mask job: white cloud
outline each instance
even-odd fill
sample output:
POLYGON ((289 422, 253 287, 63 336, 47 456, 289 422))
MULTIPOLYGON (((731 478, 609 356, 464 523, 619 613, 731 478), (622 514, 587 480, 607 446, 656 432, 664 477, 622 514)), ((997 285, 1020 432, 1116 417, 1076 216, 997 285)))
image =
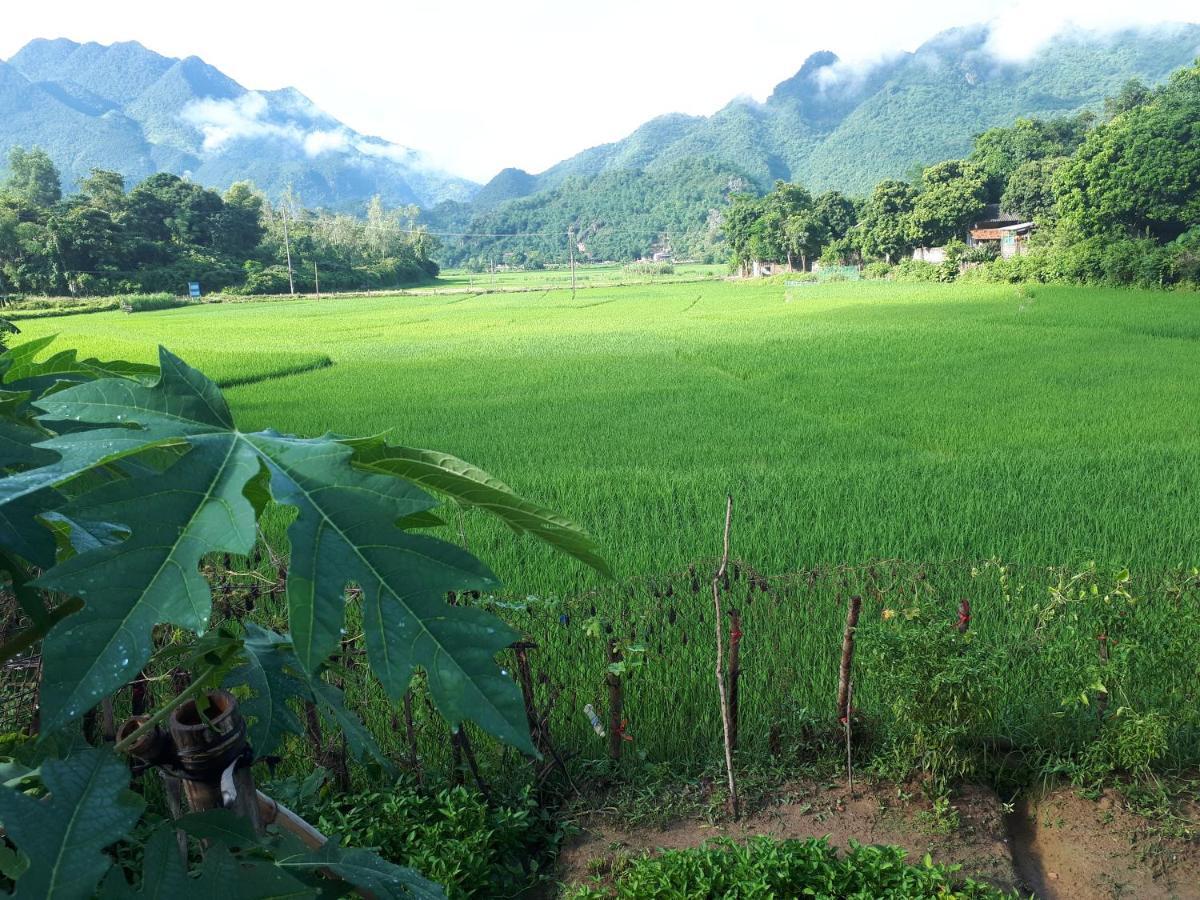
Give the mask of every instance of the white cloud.
POLYGON ((303 143, 305 152, 310 157, 320 156, 323 152, 344 151, 348 148, 349 139, 346 130, 315 130, 305 134, 303 143))
POLYGON ((293 125, 282 125, 267 121, 262 117, 268 112, 268 103, 264 96, 254 90, 234 99, 219 99, 207 98, 189 103, 180 113, 183 120, 200 130, 203 135, 203 147, 206 151, 215 152, 234 140, 267 136, 276 136, 303 141, 303 133, 293 125))

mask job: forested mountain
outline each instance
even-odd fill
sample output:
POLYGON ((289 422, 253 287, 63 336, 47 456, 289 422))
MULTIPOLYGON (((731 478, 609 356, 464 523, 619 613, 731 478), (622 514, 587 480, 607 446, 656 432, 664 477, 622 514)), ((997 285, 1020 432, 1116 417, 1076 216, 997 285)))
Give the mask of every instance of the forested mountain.
MULTIPOLYGON (((814 53, 794 76, 779 84, 763 104, 742 97, 708 118, 671 114, 651 120, 621 141, 591 148, 537 175, 506 168, 479 192, 470 218, 461 207, 446 207, 426 218, 435 228, 451 211, 458 231, 466 221, 473 233, 553 233, 562 257, 567 229, 593 235, 587 248, 599 258, 622 258, 668 244, 689 257, 712 256, 710 215, 731 196, 748 185, 765 191, 779 179, 817 191, 832 189, 863 198, 882 179, 905 177, 927 165, 969 153, 974 136, 1022 117, 1064 118, 1097 111, 1131 79, 1155 85, 1200 55, 1200 25, 1171 25, 1104 35, 1073 32, 1057 36, 1025 62, 1004 61, 991 54, 986 25, 945 31, 915 50, 867 67, 846 66, 831 52, 814 53)), ((543 247, 545 237, 520 239, 468 238, 445 243, 446 262, 485 261, 514 248, 543 247)))
MULTIPOLYGON (((553 187, 569 177, 589 176, 620 169, 653 169, 703 156, 743 172, 765 190, 777 179, 802 182, 814 189, 832 188, 862 194, 883 178, 904 176, 912 167, 966 154, 975 134, 1023 116, 1048 117, 1096 109, 1132 77, 1155 85, 1200 55, 1200 25, 1172 25, 1102 36, 1070 31, 1055 38, 1024 62, 1006 62, 991 54, 987 25, 944 31, 911 53, 903 53, 871 66, 846 66, 828 50, 811 55, 794 76, 778 85, 764 103, 740 97, 710 117, 667 115, 651 120, 624 139, 584 151, 535 176, 509 169, 497 176, 510 198, 553 187)), ((499 184, 484 187, 489 194, 502 192, 499 184)))
POLYGON ((162 56, 133 41, 108 45, 41 39, 32 41, 0 67, 0 160, 15 146, 47 150, 69 186, 78 184, 94 166, 121 172, 131 183, 160 171, 188 176, 202 185, 223 189, 238 181, 250 180, 272 197, 281 196, 290 184, 308 205, 360 208, 375 194, 391 205, 418 204, 426 207, 444 200, 469 200, 478 185, 437 170, 413 150, 359 133, 326 114, 295 89, 252 92, 195 56, 181 59, 162 56))

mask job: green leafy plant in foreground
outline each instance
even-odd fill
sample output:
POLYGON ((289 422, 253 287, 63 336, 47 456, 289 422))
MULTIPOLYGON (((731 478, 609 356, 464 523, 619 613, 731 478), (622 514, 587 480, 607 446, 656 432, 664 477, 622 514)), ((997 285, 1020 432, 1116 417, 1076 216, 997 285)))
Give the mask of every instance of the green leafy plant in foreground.
POLYGON ((531 882, 549 877, 537 865, 555 846, 562 834, 527 788, 505 802, 488 802, 483 796, 460 785, 433 790, 422 788, 407 778, 370 790, 346 794, 323 793, 320 797, 297 797, 294 807, 323 832, 339 834, 356 846, 373 848, 388 859, 416 869, 445 887, 448 898, 517 896, 529 888, 531 882))
MULTIPOLYGON (((0 663, 41 645, 43 672, 40 694, 42 747, 157 658, 191 671, 192 685, 117 745, 120 749, 187 698, 221 684, 242 689, 257 753, 268 753, 284 733, 301 731, 289 700, 310 700, 359 746, 371 749, 370 736, 342 704, 340 691, 322 677, 342 638, 348 588, 357 587, 370 669, 393 701, 402 697, 417 667, 423 670, 432 700, 453 728, 468 719, 502 740, 533 755, 520 692, 493 656, 519 636, 498 619, 474 607, 446 605, 447 592, 495 588, 497 580, 487 567, 464 550, 414 530, 439 523, 430 490, 479 507, 604 571, 597 549, 572 523, 516 496, 505 485, 454 457, 371 439, 313 438, 239 430, 218 386, 162 348, 159 368, 78 359, 73 350, 36 360, 51 339, 41 339, 0 355, 0 560, 28 625, 0 646, 0 663), (210 629, 213 596, 199 566, 209 553, 250 554, 260 518, 271 504, 292 508, 286 597, 290 635, 255 627, 210 629), (195 639, 156 644, 155 629, 164 623, 195 639)), ((55 761, 45 749, 40 784, 51 796, 46 814, 74 823, 75 830, 58 836, 29 833, 12 824, 31 801, 13 788, 0 788, 0 818, 30 866, 16 881, 18 896, 88 896, 109 865, 99 849, 126 835, 138 816, 117 817, 128 780, 111 751, 78 749, 55 761), (64 862, 82 840, 87 867, 64 862), (99 782, 87 774, 87 765, 108 775, 99 782)), ((326 858, 320 867, 360 874, 369 856, 376 871, 389 865, 369 854, 348 861, 326 858)), ((305 865, 284 866, 276 857, 263 878, 277 879, 305 865)), ((219 874, 223 852, 207 852, 201 873, 219 874)), ((408 891, 422 881, 385 872, 408 891)))
POLYGON ((606 898, 626 898, 640 900, 722 897, 739 899, 783 897, 856 898, 907 900, 918 898, 945 898, 955 900, 1002 898, 1009 895, 987 885, 956 877, 957 867, 935 866, 928 855, 918 865, 907 863, 902 848, 852 844, 842 856, 825 839, 779 840, 757 835, 743 845, 723 838, 698 848, 668 851, 621 861, 609 873, 605 883, 579 887, 567 895, 573 900, 602 900, 606 898))

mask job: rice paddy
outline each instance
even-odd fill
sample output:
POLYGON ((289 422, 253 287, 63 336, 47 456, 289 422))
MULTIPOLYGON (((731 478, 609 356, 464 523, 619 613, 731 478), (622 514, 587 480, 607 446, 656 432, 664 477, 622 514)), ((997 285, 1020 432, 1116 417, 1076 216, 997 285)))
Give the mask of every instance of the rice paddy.
MULTIPOLYGON (((507 596, 479 599, 539 643, 532 657, 540 703, 556 697, 551 721, 556 740, 586 758, 605 754, 582 709, 605 707, 606 636, 616 637, 643 662, 625 683, 630 748, 650 760, 700 766, 717 759, 720 731, 712 681, 713 624, 708 587, 727 491, 735 498, 733 545, 740 572, 728 595, 744 618, 742 745, 747 752, 776 753, 805 739, 807 724, 831 718, 846 597, 864 595, 860 658, 866 666, 890 612, 916 609, 951 620, 960 597, 971 598, 973 641, 994 655, 985 730, 1018 745, 1065 753, 1094 736, 1095 712, 1072 701, 1097 680, 1097 634, 1118 628, 1126 650, 1113 703, 1169 716, 1167 765, 1200 763, 1197 584, 1189 569, 1200 558, 1200 520, 1195 511, 1200 472, 1200 304, 1195 294, 987 285, 822 284, 788 297, 784 284, 709 281, 566 290, 217 304, 130 315, 108 312, 20 323, 26 337, 59 332, 60 343, 92 354, 150 361, 159 342, 222 383, 242 428, 388 435, 396 442, 445 450, 481 466, 524 494, 575 519, 596 537, 619 576, 614 584, 471 513, 462 522, 470 547, 507 582, 507 596), (1134 573, 1124 589, 1112 574, 1126 566, 1134 573)), ((866 668, 857 676, 855 706, 886 735, 891 703, 866 668)), ((401 739, 367 685, 352 691, 397 754, 401 739)), ((444 727, 418 709, 423 754, 444 746, 444 727)))

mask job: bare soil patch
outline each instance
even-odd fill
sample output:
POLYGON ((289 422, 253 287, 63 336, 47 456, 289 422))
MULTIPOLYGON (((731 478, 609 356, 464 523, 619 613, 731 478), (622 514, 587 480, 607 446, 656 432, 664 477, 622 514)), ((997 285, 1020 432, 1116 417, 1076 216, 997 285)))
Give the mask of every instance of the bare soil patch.
POLYGON ((864 844, 892 844, 905 848, 914 862, 929 852, 936 862, 961 864, 965 875, 1011 889, 1017 885, 1002 803, 990 789, 969 787, 954 801, 960 825, 946 834, 936 829, 930 807, 912 789, 884 783, 856 785, 852 795, 844 786, 797 783, 788 785, 778 802, 752 811, 739 822, 710 823, 699 818, 676 820, 664 827, 625 829, 613 824, 609 817, 594 816, 581 824, 584 832, 564 846, 559 858, 561 881, 576 885, 607 869, 606 862, 623 853, 635 855, 648 850, 689 848, 720 836, 740 840, 759 834, 786 840, 828 836, 831 844, 843 848, 851 839, 864 844))
MULTIPOLYGON (((579 824, 584 831, 566 844, 559 857, 559 877, 564 884, 578 884, 606 875, 614 858, 651 851, 694 847, 720 836, 740 840, 756 835, 801 839, 827 836, 833 846, 844 847, 852 840, 865 844, 891 844, 905 848, 914 862, 928 852, 937 863, 961 865, 962 875, 1048 900, 1110 900, 1114 898, 1200 900, 1200 833, 1194 827, 1170 828, 1132 812, 1117 792, 1108 792, 1097 800, 1087 799, 1072 787, 1061 787, 1021 801, 1010 811, 991 789, 973 786, 960 790, 953 801, 958 827, 940 829, 929 805, 915 788, 885 783, 856 785, 853 795, 843 786, 804 782, 788 784, 775 801, 753 810, 739 822, 710 822, 698 816, 678 818, 660 827, 625 828, 618 824, 619 816, 594 814, 579 824)), ((1200 796, 1190 806, 1185 801, 1179 822, 1200 824, 1200 796)))
POLYGON ((1020 803, 1009 817, 1016 869, 1025 887, 1045 900, 1110 900, 1114 898, 1137 898, 1141 900, 1194 900, 1200 897, 1200 841, 1179 836, 1165 836, 1163 826, 1128 810, 1119 794, 1109 791, 1096 800, 1087 799, 1072 789, 1062 788, 1020 803))

